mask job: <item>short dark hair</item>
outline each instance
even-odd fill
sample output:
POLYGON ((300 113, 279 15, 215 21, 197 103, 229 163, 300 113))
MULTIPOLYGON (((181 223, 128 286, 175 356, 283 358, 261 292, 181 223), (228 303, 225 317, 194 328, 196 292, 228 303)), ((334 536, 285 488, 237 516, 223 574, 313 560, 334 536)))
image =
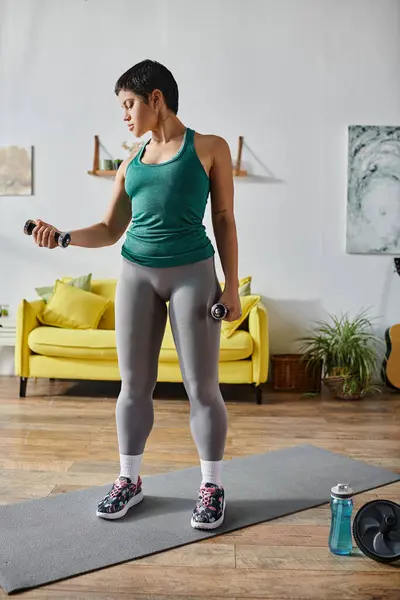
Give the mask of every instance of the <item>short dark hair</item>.
POLYGON ((158 89, 162 92, 167 106, 171 110, 176 114, 178 113, 179 96, 177 84, 171 72, 164 66, 158 62, 147 59, 134 65, 119 77, 115 86, 115 92, 117 96, 121 90, 131 91, 138 95, 142 96, 147 103, 149 96, 153 90, 158 89))

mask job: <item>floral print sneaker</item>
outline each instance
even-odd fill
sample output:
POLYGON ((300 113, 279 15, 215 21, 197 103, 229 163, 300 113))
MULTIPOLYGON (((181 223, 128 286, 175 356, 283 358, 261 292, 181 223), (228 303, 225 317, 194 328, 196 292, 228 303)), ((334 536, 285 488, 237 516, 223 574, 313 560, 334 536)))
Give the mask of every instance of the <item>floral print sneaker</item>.
POLYGON ((215 529, 223 523, 226 503, 224 489, 212 483, 206 483, 201 485, 198 500, 194 509, 191 521, 191 527, 198 529, 204 529, 208 530, 215 529))
POLYGON ((124 477, 119 477, 115 480, 111 489, 104 498, 98 505, 96 516, 107 519, 117 519, 123 517, 128 511, 132 507, 137 504, 143 499, 142 481, 139 475, 137 484, 133 484, 130 478, 124 477))

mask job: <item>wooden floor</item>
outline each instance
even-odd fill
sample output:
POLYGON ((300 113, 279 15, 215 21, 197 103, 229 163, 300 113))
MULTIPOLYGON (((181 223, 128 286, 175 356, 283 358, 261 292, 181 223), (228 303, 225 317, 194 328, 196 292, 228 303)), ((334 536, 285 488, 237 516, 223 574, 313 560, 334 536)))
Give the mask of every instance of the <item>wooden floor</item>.
MULTIPOLYGON (((148 600, 223 598, 233 600, 271 599, 280 600, 400 600, 400 565, 385 566, 366 558, 356 547, 351 557, 334 557, 327 548, 330 517, 327 505, 191 545, 18 594, 28 599, 55 599, 108 600, 120 598, 148 600)), ((28 383, 27 398, 18 399, 18 379, 3 377, 0 381, 0 504, 13 503, 108 483, 116 477, 119 468, 114 415, 116 392, 115 386, 42 381, 28 383)), ((263 406, 256 405, 250 390, 229 389, 223 389, 229 415, 229 430, 225 458, 248 455, 305 443, 309 443, 400 472, 400 395, 389 391, 380 396, 353 403, 333 400, 328 395, 312 398, 263 390, 263 406)), ((188 404, 180 386, 171 389, 156 388, 155 425, 147 444, 142 471, 143 475, 180 469, 198 464, 197 452, 190 434, 188 404)), ((355 497, 355 511, 368 500, 381 497, 400 502, 400 484, 396 483, 355 497)), ((0 589, 0 598, 7 598, 5 592, 0 589)), ((198 490, 193 490, 194 503, 198 490)))

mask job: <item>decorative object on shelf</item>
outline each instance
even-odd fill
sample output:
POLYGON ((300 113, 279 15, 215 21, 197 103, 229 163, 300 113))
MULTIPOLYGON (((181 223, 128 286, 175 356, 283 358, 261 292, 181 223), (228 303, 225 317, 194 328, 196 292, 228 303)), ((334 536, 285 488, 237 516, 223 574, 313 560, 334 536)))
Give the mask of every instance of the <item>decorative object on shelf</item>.
POLYGON ((302 343, 301 350, 308 365, 312 367, 323 361, 323 381, 334 396, 340 399, 353 400, 363 398, 368 392, 380 391, 373 383, 377 362, 382 355, 384 346, 383 340, 373 333, 371 320, 367 316, 364 310, 351 319, 346 315, 340 317, 330 316, 330 320, 317 322, 313 334, 299 339, 302 343))
POLYGON ((8 146, 0 148, 0 196, 28 196, 33 194, 33 177, 32 173, 33 155, 33 148, 30 146, 8 146))
POLYGON ((348 253, 369 254, 398 254, 400 250, 400 127, 390 126, 350 126, 348 130, 348 173, 346 249, 348 253))
POLYGON ((281 391, 292 391, 314 393, 320 392, 321 387, 322 365, 322 361, 316 362, 315 365, 308 365, 302 354, 278 354, 271 356, 272 366, 272 377, 274 389, 281 391))
POLYGON ((106 170, 106 171, 115 169, 114 168, 114 164, 112 159, 102 159, 100 162, 101 170, 106 170))
POLYGON ((129 155, 133 154, 134 152, 138 152, 141 148, 143 146, 143 142, 139 141, 141 142, 133 142, 130 144, 126 143, 128 142, 122 142, 124 143, 120 146, 125 150, 127 150, 129 155))
POLYGON ((88 174, 97 176, 106 177, 115 177, 118 168, 122 161, 119 159, 115 160, 109 159, 105 159, 101 161, 101 169, 100 166, 100 143, 99 136, 95 134, 94 139, 94 148, 93 167, 91 171, 88 171, 88 174))

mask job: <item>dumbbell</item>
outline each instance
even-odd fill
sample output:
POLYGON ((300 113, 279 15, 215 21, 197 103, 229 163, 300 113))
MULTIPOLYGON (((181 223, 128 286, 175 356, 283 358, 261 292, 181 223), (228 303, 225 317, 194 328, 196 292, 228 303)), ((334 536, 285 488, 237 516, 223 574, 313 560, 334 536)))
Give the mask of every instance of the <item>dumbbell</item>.
POLYGON ((224 304, 220 303, 217 303, 212 306, 211 311, 211 315, 214 319, 219 320, 224 319, 228 313, 228 309, 227 308, 224 304))
MULTIPOLYGON (((63 233, 55 232, 55 241, 60 247, 65 248, 70 244, 71 238, 70 233, 63 233)), ((32 235, 33 231, 36 227, 36 223, 32 220, 28 220, 24 226, 24 233, 27 235, 32 235)))

